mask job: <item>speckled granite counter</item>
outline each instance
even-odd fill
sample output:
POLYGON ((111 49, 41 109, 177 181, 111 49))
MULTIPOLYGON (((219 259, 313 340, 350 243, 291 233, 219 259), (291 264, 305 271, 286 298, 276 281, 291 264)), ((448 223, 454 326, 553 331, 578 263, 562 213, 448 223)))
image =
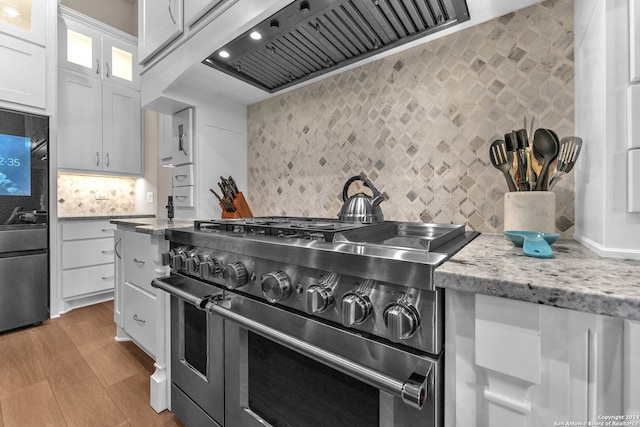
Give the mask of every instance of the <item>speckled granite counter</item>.
POLYGON ((68 216, 59 216, 58 219, 60 221, 71 221, 94 220, 100 220, 123 219, 145 218, 147 219, 151 218, 151 219, 155 218, 155 215, 147 214, 142 214, 138 215, 134 214, 127 214, 123 215, 90 215, 68 216))
POLYGON ((111 218, 110 222, 119 226, 124 226, 125 229, 142 233, 154 235, 163 235, 166 228, 181 228, 193 226, 193 221, 179 220, 175 221, 171 224, 165 219, 147 218, 149 219, 139 218, 111 218))
POLYGON ((435 270, 435 285, 444 288, 497 296, 605 315, 640 320, 640 261, 603 258, 571 239, 562 239, 552 245, 554 259, 539 259, 526 256, 522 251, 501 235, 482 234, 448 261, 435 270))

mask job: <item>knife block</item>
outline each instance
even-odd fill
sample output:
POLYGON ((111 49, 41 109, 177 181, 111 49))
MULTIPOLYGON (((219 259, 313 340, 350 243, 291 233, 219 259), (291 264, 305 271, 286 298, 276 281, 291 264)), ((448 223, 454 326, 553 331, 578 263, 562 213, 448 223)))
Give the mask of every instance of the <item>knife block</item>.
POLYGON ((504 195, 504 230, 523 231, 556 232, 555 222, 556 220, 556 196, 554 192, 548 191, 524 191, 520 192, 509 192, 504 195))
POLYGON ((233 218, 252 218, 253 215, 242 193, 243 192, 238 192, 234 200, 233 199, 233 204, 236 210, 235 212, 227 212, 221 204, 222 214, 222 219, 233 218))

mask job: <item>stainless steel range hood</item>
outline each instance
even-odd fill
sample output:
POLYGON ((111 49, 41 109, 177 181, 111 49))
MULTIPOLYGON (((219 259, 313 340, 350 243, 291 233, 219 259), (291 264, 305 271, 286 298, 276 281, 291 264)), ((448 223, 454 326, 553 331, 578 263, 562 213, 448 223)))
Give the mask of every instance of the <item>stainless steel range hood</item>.
POLYGON ((278 91, 320 75, 468 20, 469 16, 466 0, 297 0, 211 54, 203 63, 271 93, 278 91))

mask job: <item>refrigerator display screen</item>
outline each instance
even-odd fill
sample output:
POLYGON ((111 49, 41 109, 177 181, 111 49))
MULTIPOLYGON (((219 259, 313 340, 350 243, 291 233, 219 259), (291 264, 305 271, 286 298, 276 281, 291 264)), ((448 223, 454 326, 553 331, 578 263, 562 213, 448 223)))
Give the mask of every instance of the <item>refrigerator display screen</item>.
POLYGON ((0 195, 9 196, 31 196, 31 158, 30 154, 31 142, 31 138, 4 134, 0 134, 0 195))

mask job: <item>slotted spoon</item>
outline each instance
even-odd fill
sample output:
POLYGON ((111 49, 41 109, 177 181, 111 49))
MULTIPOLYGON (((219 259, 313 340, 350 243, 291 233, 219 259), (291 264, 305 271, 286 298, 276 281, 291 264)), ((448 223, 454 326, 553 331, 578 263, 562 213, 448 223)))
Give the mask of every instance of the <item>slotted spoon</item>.
POLYGON ((581 149, 582 143, 582 139, 579 137, 570 136, 572 137, 563 137, 560 142, 560 148, 556 166, 549 183, 549 189, 552 189, 553 187, 561 178, 572 170, 575 164, 581 149))
POLYGON ((490 149, 490 159, 494 167, 503 172, 508 185, 509 191, 517 191, 516 185, 510 172, 513 164, 513 153, 507 150, 505 141, 500 139, 492 142, 490 149))

